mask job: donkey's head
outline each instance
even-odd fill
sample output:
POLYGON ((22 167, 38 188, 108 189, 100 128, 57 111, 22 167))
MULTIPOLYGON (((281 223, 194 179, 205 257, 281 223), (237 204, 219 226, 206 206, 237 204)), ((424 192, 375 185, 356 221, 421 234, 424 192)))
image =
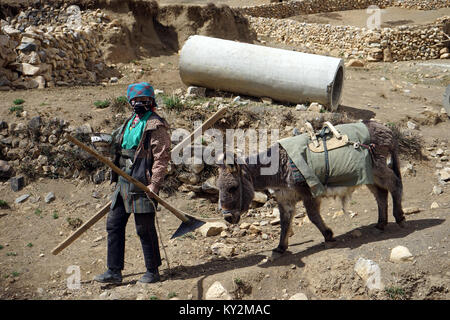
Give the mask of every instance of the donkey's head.
POLYGON ((235 224, 239 222, 241 214, 247 212, 254 196, 254 191, 253 182, 247 164, 239 159, 234 155, 227 154, 229 155, 223 157, 223 164, 219 164, 219 176, 217 181, 217 185, 219 189, 219 206, 222 211, 225 220, 230 223, 235 224))

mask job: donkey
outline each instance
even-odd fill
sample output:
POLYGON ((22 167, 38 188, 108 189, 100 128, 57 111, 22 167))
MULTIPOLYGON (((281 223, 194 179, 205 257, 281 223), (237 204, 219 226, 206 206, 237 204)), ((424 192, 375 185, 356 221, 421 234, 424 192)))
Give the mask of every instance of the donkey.
MULTIPOLYGON (((254 191, 274 190, 274 194, 277 201, 280 214, 281 233, 278 248, 272 249, 274 253, 282 254, 288 249, 288 239, 292 231, 291 226, 295 211, 295 206, 298 201, 302 201, 309 219, 319 230, 322 234, 326 243, 335 241, 332 230, 325 224, 320 214, 320 202, 325 197, 339 197, 343 203, 353 192, 358 186, 344 187, 326 187, 325 193, 318 197, 313 197, 311 190, 305 182, 296 182, 293 177, 293 170, 289 163, 289 157, 286 151, 279 145, 279 171, 272 175, 261 175, 261 168, 268 166, 261 163, 261 158, 265 152, 269 158, 272 148, 257 155, 252 155, 240 161, 233 155, 232 161, 228 160, 219 165, 219 176, 217 182, 219 190, 219 204, 225 220, 230 223, 235 224, 239 222, 241 214, 248 210, 254 196, 254 191)), ((366 185, 375 197, 378 207, 378 222, 375 227, 383 231, 388 221, 388 193, 391 193, 393 204, 393 214, 398 225, 405 228, 405 220, 401 202, 403 186, 399 165, 397 140, 390 129, 383 125, 374 121, 362 121, 368 129, 371 143, 376 147, 371 151, 372 160, 373 184, 366 185)))

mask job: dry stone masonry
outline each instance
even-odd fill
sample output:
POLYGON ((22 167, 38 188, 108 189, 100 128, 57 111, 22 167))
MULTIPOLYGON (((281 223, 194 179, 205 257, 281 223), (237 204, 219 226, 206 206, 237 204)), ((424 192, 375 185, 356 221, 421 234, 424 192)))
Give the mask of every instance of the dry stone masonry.
POLYGON ((21 11, 16 17, 8 17, 0 22, 0 90, 19 89, 28 89, 71 85, 94 84, 101 80, 107 68, 98 45, 99 40, 98 25, 108 21, 108 17, 99 10, 94 11, 88 10, 83 12, 75 5, 69 6, 67 4, 57 8, 47 5, 37 8, 31 8, 21 11))
POLYGON ((431 10, 449 7, 448 0, 319 0, 302 0, 300 1, 288 1, 248 7, 237 8, 235 9, 244 14, 256 17, 264 17, 281 19, 297 15, 349 10, 360 9, 365 9, 372 5, 375 5, 381 8, 390 7, 401 7, 410 9, 431 10))
POLYGON ((450 21, 450 17, 443 17, 436 20, 434 24, 422 26, 401 26, 393 28, 372 29, 349 26, 333 26, 329 24, 315 24, 298 22, 293 20, 283 20, 271 18, 249 17, 250 22, 259 38, 268 37, 276 41, 304 47, 304 51, 317 54, 328 54, 334 51, 339 55, 348 58, 363 58, 369 62, 380 61, 400 61, 413 60, 444 59, 449 57, 448 48, 444 45, 447 38, 443 30, 443 26, 450 21))
POLYGON ((7 174, 4 172, 3 178, 8 178, 14 175, 22 175, 32 179, 43 176, 54 178, 91 178, 94 182, 99 183, 107 179, 108 172, 100 162, 96 161, 88 154, 79 150, 75 145, 71 145, 64 136, 69 133, 86 143, 90 141, 89 134, 93 132, 91 126, 87 124, 77 127, 71 126, 69 122, 58 118, 47 119, 38 116, 25 120, 14 122, 0 121, 0 155, 8 160, 4 162, 10 167, 7 174))
POLYGON ((363 58, 369 62, 382 61, 390 62, 395 61, 441 59, 450 58, 448 43, 449 38, 444 29, 446 25, 450 25, 450 17, 446 16, 436 20, 434 24, 403 26, 391 28, 372 29, 349 26, 333 26, 329 24, 302 23, 290 20, 280 20, 285 18, 297 15, 359 9, 365 9, 372 5, 376 5, 380 8, 393 7, 401 7, 410 9, 429 10, 449 7, 449 2, 445 0, 326 0, 319 1, 311 0, 301 0, 267 4, 259 6, 238 8, 240 12, 248 16, 252 26, 259 38, 267 37, 279 42, 301 46, 303 51, 316 54, 326 54, 337 55, 347 58, 363 58))

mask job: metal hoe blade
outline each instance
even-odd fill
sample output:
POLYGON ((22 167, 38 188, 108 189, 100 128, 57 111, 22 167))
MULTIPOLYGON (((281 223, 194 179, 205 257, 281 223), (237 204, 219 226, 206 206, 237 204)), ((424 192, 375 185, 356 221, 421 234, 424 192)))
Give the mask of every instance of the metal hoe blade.
POLYGON ((181 224, 173 235, 172 235, 171 239, 181 236, 187 233, 191 232, 205 224, 205 222, 188 215, 184 215, 189 219, 187 222, 182 222, 181 224))

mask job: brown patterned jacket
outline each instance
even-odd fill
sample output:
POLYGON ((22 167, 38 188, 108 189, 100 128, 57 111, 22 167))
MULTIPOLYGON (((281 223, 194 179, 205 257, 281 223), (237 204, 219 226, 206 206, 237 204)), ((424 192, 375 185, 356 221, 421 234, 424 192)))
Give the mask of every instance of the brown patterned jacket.
MULTIPOLYGON (((148 119, 135 154, 131 175, 138 180, 151 188, 157 194, 164 180, 170 156, 170 149, 171 143, 170 136, 168 132, 169 128, 167 121, 154 113, 148 119)), ((113 198, 112 208, 114 207, 116 196, 121 193, 127 212, 141 213, 142 212, 148 212, 148 206, 146 197, 141 190, 131 184, 123 183, 124 180, 113 175, 112 181, 118 182, 113 198), (134 194, 142 194, 138 197, 133 197, 134 194)), ((134 114, 126 120, 122 126, 118 129, 119 135, 114 139, 118 147, 122 145, 126 125, 132 118, 134 114)), ((116 157, 116 164, 118 164, 118 157, 116 157)))

